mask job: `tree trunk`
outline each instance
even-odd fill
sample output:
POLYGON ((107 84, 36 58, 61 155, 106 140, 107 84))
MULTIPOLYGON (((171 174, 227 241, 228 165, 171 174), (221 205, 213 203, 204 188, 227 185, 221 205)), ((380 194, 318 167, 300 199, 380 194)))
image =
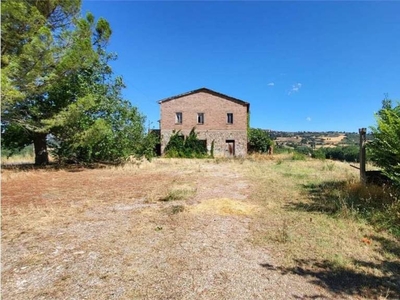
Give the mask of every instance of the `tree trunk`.
POLYGON ((34 133, 33 137, 35 154, 35 165, 47 165, 49 162, 49 158, 47 148, 47 139, 46 141, 47 134, 45 133, 34 133))

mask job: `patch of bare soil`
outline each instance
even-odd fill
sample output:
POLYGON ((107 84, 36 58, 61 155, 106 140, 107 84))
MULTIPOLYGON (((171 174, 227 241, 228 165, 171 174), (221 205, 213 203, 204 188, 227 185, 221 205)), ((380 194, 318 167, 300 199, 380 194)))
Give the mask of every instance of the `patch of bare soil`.
POLYGON ((308 299, 333 298, 324 289, 295 274, 285 274, 273 268, 274 260, 267 250, 251 243, 250 225, 253 213, 259 208, 248 199, 252 186, 231 163, 217 163, 210 161, 159 160, 144 168, 114 168, 98 170, 84 170, 80 172, 52 171, 31 171, 27 172, 5 171, 2 175, 2 299, 308 299), (176 197, 176 190, 188 191, 182 199, 176 197))

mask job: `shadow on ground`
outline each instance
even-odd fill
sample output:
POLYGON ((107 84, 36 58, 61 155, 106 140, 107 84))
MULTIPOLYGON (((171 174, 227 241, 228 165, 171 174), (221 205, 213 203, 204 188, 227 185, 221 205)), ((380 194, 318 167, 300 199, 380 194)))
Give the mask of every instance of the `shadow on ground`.
MULTIPOLYGON (((398 238, 389 239, 377 234, 370 234, 368 238, 369 243, 373 243, 376 247, 375 249, 376 253, 387 253, 395 258, 391 260, 382 260, 374 263, 353 258, 352 262, 353 268, 350 268, 336 264, 332 261, 326 260, 295 260, 296 267, 288 268, 263 264, 259 264, 265 268, 278 270, 283 274, 294 274, 308 278, 310 282, 321 287, 338 296, 360 296, 369 299, 375 299, 381 297, 388 299, 400 299, 400 242, 398 238)), ((331 215, 335 215, 340 209, 338 201, 343 197, 343 192, 346 188, 348 183, 344 181, 332 181, 319 184, 311 184, 302 186, 307 194, 309 201, 300 202, 292 202, 287 205, 286 209, 290 210, 314 212, 331 215)), ((365 209, 366 202, 357 201, 360 197, 349 198, 349 204, 360 209, 365 209)), ((370 202, 368 209, 382 209, 383 203, 378 201, 370 202)))
POLYGON ((6 170, 20 171, 43 170, 50 170, 48 171, 55 170, 53 171, 64 170, 70 172, 80 172, 89 169, 99 169, 106 168, 106 166, 115 166, 119 164, 107 163, 103 163, 81 164, 65 164, 61 165, 56 163, 51 163, 47 165, 36 165, 32 163, 13 164, 9 164, 1 164, 1 169, 6 170))
POLYGON ((339 209, 336 205, 338 196, 334 191, 340 191, 344 189, 347 183, 346 181, 330 181, 319 184, 309 184, 301 186, 307 194, 308 198, 312 201, 306 202, 290 202, 286 207, 287 209, 292 210, 327 213, 328 214, 333 214, 339 209))
POLYGON ((400 292, 400 264, 396 262, 384 262, 379 265, 361 261, 353 261, 361 267, 375 268, 382 270, 383 275, 381 276, 365 273, 360 270, 359 272, 345 268, 338 267, 329 261, 303 260, 295 260, 297 266, 292 268, 276 267, 269 264, 259 264, 263 267, 272 270, 279 270, 283 275, 290 274, 294 274, 308 278, 310 283, 317 285, 338 296, 346 297, 347 296, 360 296, 369 299, 375 299, 379 297, 386 297, 386 299, 398 299, 400 292))

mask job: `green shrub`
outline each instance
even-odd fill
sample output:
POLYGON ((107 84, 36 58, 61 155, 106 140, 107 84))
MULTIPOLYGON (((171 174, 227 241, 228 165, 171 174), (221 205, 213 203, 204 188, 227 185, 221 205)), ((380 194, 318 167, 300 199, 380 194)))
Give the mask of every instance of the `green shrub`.
POLYGON ((325 148, 319 148, 319 149, 312 152, 312 156, 313 158, 322 159, 328 159, 344 161, 351 162, 358 162, 359 158, 359 147, 357 146, 341 146, 343 147, 325 148))
POLYGON ((165 156, 172 158, 204 158, 208 157, 207 152, 207 148, 204 142, 198 139, 194 127, 186 138, 182 135, 180 131, 176 132, 174 131, 165 149, 165 156))
POLYGON ((295 146, 295 149, 294 150, 298 153, 305 155, 309 155, 312 151, 312 149, 306 146, 295 146))
POLYGON ((319 149, 314 151, 313 150, 312 157, 317 159, 324 160, 326 159, 326 155, 324 149, 322 148, 319 149))
POLYGON ((293 152, 293 149, 280 145, 277 145, 274 149, 274 154, 284 154, 288 153, 289 154, 293 152))
POLYGON ((306 160, 306 155, 302 154, 303 153, 294 152, 292 158, 292 160, 306 160))
POLYGON ((7 158, 8 158, 13 155, 26 156, 34 156, 34 152, 33 145, 29 145, 27 146, 26 146, 20 150, 12 149, 1 149, 1 156, 7 158))
POLYGON ((269 135, 269 134, 266 130, 255 128, 250 128, 248 134, 249 132, 248 140, 249 138, 248 147, 248 152, 255 152, 266 153, 273 144, 273 142, 269 135))

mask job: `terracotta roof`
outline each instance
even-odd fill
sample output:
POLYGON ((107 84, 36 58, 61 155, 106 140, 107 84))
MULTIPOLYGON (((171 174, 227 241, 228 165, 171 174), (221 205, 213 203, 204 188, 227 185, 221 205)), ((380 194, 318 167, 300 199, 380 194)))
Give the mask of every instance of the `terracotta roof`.
POLYGON ((160 104, 165 102, 183 97, 189 95, 201 92, 212 94, 219 97, 224 98, 231 101, 235 102, 239 104, 246 105, 248 109, 250 105, 250 103, 244 101, 218 92, 203 87, 198 89, 181 94, 167 98, 163 99, 158 102, 160 104))

